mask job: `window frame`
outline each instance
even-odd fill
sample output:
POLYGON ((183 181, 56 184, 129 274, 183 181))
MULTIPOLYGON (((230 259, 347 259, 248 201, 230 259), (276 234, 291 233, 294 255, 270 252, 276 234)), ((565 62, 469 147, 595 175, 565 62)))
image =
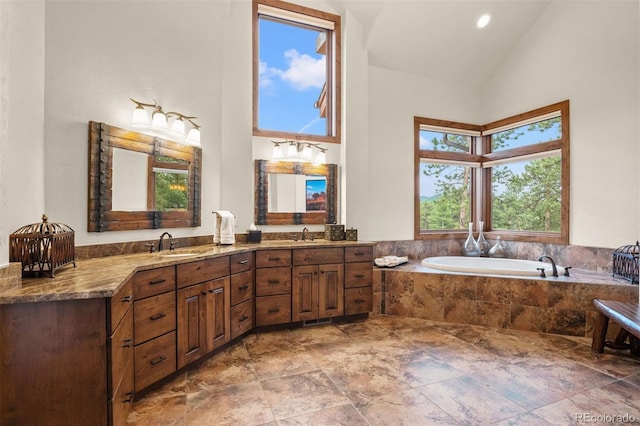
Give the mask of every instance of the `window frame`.
POLYGON ((342 112, 341 97, 342 78, 341 67, 341 16, 295 4, 289 3, 279 0, 252 0, 253 26, 253 39, 252 43, 253 65, 253 136, 327 143, 341 143, 341 116, 342 112), (327 37, 327 52, 326 56, 327 70, 327 79, 325 83, 327 104, 326 118, 327 122, 327 135, 318 135, 267 129, 260 129, 259 124, 259 66, 260 62, 259 41, 259 24, 260 18, 259 5, 263 5, 283 11, 283 15, 289 18, 269 16, 273 20, 309 28, 314 26, 304 22, 302 16, 300 22, 295 21, 290 17, 297 14, 334 23, 334 30, 328 30, 334 37, 327 37))
POLYGON ((569 244, 570 212, 570 125, 569 99, 556 103, 479 126, 461 123, 418 117, 414 117, 415 171, 414 198, 414 239, 437 239, 460 238, 466 235, 468 231, 449 231, 445 230, 421 231, 420 226, 420 160, 425 159, 470 162, 474 161, 482 163, 499 160, 525 160, 534 155, 558 150, 561 157, 561 224, 559 233, 507 230, 493 230, 492 221, 492 195, 491 166, 479 167, 472 175, 476 182, 472 184, 472 203, 471 220, 476 224, 483 219, 485 226, 485 236, 492 238, 499 236, 506 240, 556 244, 569 244), (558 113, 561 119, 561 138, 554 141, 537 143, 495 152, 491 152, 491 135, 500 131, 516 128, 526 123, 541 121, 553 113, 558 113), (456 129, 471 130, 479 129, 481 133, 481 142, 472 145, 472 154, 448 153, 434 151, 420 150, 420 133, 421 125, 438 126, 456 131, 456 129), (480 152, 473 151, 479 144, 480 152))

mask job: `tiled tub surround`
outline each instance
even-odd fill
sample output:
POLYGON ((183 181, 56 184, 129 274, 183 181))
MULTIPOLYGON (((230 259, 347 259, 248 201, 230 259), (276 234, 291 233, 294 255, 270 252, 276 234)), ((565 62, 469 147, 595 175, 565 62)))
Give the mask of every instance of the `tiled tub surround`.
MULTIPOLYGON (((523 242, 509 241, 503 241, 502 243, 507 252, 507 257, 513 259, 536 260, 543 254, 551 256, 557 264, 574 268, 605 273, 611 273, 612 257, 615 249, 590 247, 571 245, 559 245, 523 242)), ((381 257, 386 255, 407 256, 411 259, 420 260, 427 257, 436 256, 458 256, 462 254, 461 247, 465 240, 402 240, 400 241, 383 241, 377 243, 375 257, 381 257)), ((630 241, 621 243, 621 246, 634 243, 630 241)), ((489 243, 493 246, 496 240, 490 239, 489 243)))
MULTIPOLYGON (((591 336, 596 314, 591 301, 595 298, 623 301, 638 301, 638 287, 604 273, 598 273, 585 270, 571 270, 572 277, 535 279, 505 276, 482 276, 433 270, 422 266, 419 260, 413 260, 408 263, 391 269, 376 269, 374 275, 374 313, 426 319, 437 321, 587 337, 591 336)), ((613 322, 609 328, 609 338, 614 338, 618 330, 613 322)))

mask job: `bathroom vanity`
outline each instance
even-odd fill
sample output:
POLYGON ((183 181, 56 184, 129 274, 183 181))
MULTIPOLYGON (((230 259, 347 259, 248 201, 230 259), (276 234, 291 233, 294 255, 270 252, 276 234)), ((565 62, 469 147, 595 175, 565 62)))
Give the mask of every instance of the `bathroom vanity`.
POLYGON ((291 326, 369 312, 372 308, 373 243, 319 240, 312 242, 269 241, 259 244, 227 246, 199 246, 177 252, 149 253, 91 259, 77 262, 77 267, 63 269, 53 278, 25 279, 21 286, 0 292, 0 425, 30 424, 65 425, 71 424, 124 425, 135 394, 258 327, 269 326, 291 326))

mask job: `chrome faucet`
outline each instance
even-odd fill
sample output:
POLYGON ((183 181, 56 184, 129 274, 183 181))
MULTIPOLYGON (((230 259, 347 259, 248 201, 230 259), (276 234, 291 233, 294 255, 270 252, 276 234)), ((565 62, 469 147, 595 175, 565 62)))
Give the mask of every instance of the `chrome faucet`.
MULTIPOLYGON (((158 252, 162 251, 163 249, 163 240, 165 236, 169 236, 167 237, 171 240, 173 238, 171 234, 169 232, 165 232, 160 236, 158 246, 158 252)), ((174 246, 172 245, 171 245, 172 247, 174 246)))
POLYGON ((306 239, 306 233, 309 232, 308 228, 306 227, 304 227, 302 231, 302 238, 301 236, 302 241, 305 241, 306 239))
POLYGON ((543 261, 543 259, 547 259, 551 262, 552 268, 552 273, 553 277, 558 277, 558 273, 556 264, 555 262, 550 256, 546 255, 543 255, 538 258, 538 261, 543 261))

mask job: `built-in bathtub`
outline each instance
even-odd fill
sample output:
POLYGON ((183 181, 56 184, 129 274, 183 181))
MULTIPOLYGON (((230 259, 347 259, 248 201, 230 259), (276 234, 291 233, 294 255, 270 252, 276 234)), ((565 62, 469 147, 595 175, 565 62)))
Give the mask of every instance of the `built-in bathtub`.
MULTIPOLYGON (((374 268, 374 300, 379 308, 374 309, 375 313, 425 319, 433 321, 475 325, 587 337, 591 336, 597 313, 591 301, 596 298, 629 302, 638 301, 638 287, 610 274, 581 269, 570 269, 570 276, 564 276, 562 267, 558 268, 559 278, 552 277, 552 263, 540 262, 511 259, 477 258, 449 256, 442 256, 411 261, 393 268, 374 268), (546 277, 542 278, 536 267, 545 267, 546 277), (452 264, 458 270, 449 270, 452 264), (523 270, 515 271, 514 266, 523 270)), ((609 330, 608 338, 615 339, 617 330, 614 324, 609 330)))
MULTIPOLYGON (((479 274, 498 275, 521 276, 526 277, 541 276, 541 270, 544 270, 546 276, 553 276, 553 268, 551 263, 545 262, 515 259, 476 257, 450 256, 439 256, 437 257, 429 257, 422 260, 422 266, 443 271, 479 274)), ((562 276, 566 270, 561 266, 557 266, 557 274, 562 276)))

